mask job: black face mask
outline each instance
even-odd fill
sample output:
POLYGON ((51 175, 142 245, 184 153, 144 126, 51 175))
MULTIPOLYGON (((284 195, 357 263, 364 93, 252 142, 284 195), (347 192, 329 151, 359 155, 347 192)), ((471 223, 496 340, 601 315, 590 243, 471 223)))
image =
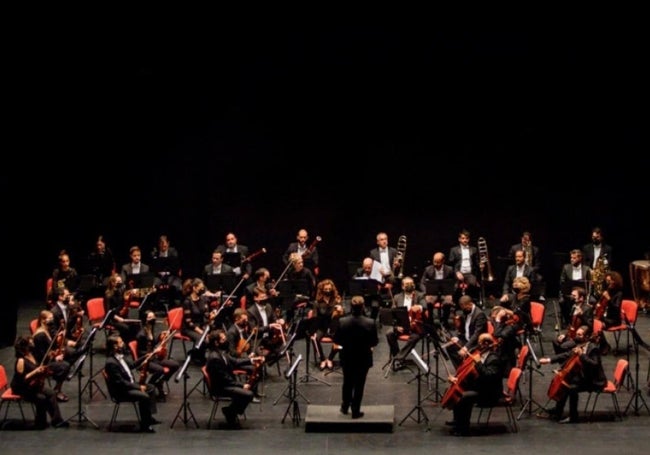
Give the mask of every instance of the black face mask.
POLYGON ((218 348, 221 350, 227 350, 229 346, 229 345, 228 341, 224 341, 223 343, 218 343, 218 348))
POLYGON ((471 313, 472 309, 470 308, 466 309, 462 309, 462 312, 467 315, 471 313))
POLYGON ((329 290, 327 290, 323 292, 324 295, 329 296, 333 295, 333 291, 329 290))
POLYGON ((409 292, 409 293, 414 291, 415 289, 414 285, 406 285, 404 289, 406 291, 404 292, 409 292))
POLYGON ((201 289, 197 291, 197 293, 199 296, 205 294, 206 290, 205 288, 201 288, 201 289))
POLYGON ((597 239, 593 239, 593 244, 597 246, 601 244, 601 240, 597 239))

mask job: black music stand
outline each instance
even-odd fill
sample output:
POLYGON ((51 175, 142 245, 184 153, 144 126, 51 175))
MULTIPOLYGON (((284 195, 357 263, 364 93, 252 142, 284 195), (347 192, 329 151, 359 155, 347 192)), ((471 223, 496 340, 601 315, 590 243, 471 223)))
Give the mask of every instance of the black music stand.
POLYGON ((450 295, 453 298, 456 288, 456 280, 452 279, 436 279, 432 280, 425 281, 425 295, 437 296, 439 302, 438 317, 442 322, 443 319, 443 308, 444 296, 450 295))
POLYGON ((639 358, 639 346, 643 345, 646 349, 650 350, 650 345, 647 345, 641 338, 633 324, 632 325, 626 315, 624 313, 625 322, 632 334, 635 356, 635 366, 634 391, 623 413, 625 416, 633 403, 634 415, 639 416, 641 407, 639 400, 650 414, 650 409, 641 392, 639 386, 639 371, 640 367, 639 358))
POLYGON ((304 309, 302 309, 303 315, 302 319, 299 320, 299 324, 297 326, 297 337, 300 338, 304 337, 306 344, 306 353, 305 374, 300 378, 300 382, 302 383, 315 382, 313 381, 319 382, 328 386, 332 385, 328 382, 314 376, 309 373, 310 361, 310 356, 312 340, 312 336, 316 331, 317 320, 315 317, 309 318, 304 318, 304 309))
POLYGON ((544 377, 544 373, 540 369, 541 365, 533 349, 528 335, 526 335, 525 342, 529 350, 528 358, 526 360, 526 367, 528 371, 528 396, 526 401, 523 405, 517 419, 520 420, 524 412, 527 412, 530 417, 533 411, 532 407, 533 403, 537 406, 536 409, 544 409, 544 407, 533 399, 533 372, 536 372, 544 377))
MULTIPOLYGON (((288 397, 291 401, 295 401, 299 395, 308 403, 311 402, 297 389, 297 371, 291 371, 294 364, 294 351, 293 346, 297 338, 297 331, 294 331, 289 337, 280 351, 279 356, 281 357, 285 355, 289 355, 289 365, 287 371, 290 371, 294 374, 290 375, 292 379, 276 398, 273 404, 275 406, 283 396, 288 397)), ((285 373, 285 377, 290 378, 285 373)), ((299 357, 302 361, 302 356, 299 357)))
POLYGON ((78 418, 78 423, 88 422, 93 425, 96 429, 100 429, 99 425, 89 418, 82 407, 82 400, 83 390, 81 385, 82 379, 82 368, 85 360, 88 355, 89 351, 92 352, 92 346, 93 340, 99 328, 94 327, 91 331, 80 351, 81 353, 73 365, 67 377, 68 380, 72 379, 75 375, 77 376, 78 390, 78 395, 77 399, 78 403, 78 411, 59 425, 72 420, 76 417, 78 418))
POLYGON ((288 415, 291 414, 292 420, 294 426, 299 426, 301 418, 299 406, 297 399, 299 392, 297 386, 297 373, 298 367, 302 359, 302 355, 299 355, 294 362, 291 363, 290 366, 284 376, 288 379, 289 383, 288 396, 290 401, 287 407, 281 423, 283 423, 288 415))
MULTIPOLYGON (((97 391, 101 393, 106 400, 107 395, 100 387, 95 378, 101 373, 101 369, 95 373, 93 373, 93 367, 94 349, 93 345, 95 336, 98 331, 105 330, 105 326, 113 319, 114 314, 118 311, 116 308, 111 308, 106 314, 99 326, 93 328, 89 334, 80 351, 81 352, 89 354, 89 377, 80 394, 83 394, 87 387, 89 391, 89 401, 92 401, 93 395, 96 393, 92 390, 94 385, 97 391)), ((69 374, 69 380, 71 377, 69 374)))
POLYGON ((226 295, 230 294, 235 288, 238 280, 236 275, 233 273, 222 273, 220 274, 214 274, 206 275, 205 279, 205 283, 208 290, 212 292, 216 292, 220 291, 226 295))
POLYGON ((423 398, 421 390, 422 376, 429 374, 429 365, 425 362, 422 359, 418 354, 415 349, 411 349, 410 354, 414 360, 418 369, 416 378, 417 380, 417 403, 399 423, 400 427, 409 417, 418 424, 424 421, 427 423, 426 431, 430 431, 429 423, 429 419, 422 405, 423 401, 427 399, 430 394, 423 398), (411 414, 416 413, 416 418, 411 414))
POLYGON ((188 392, 187 387, 187 383, 189 376, 187 373, 187 369, 195 354, 199 352, 210 330, 209 324, 203 328, 203 334, 199 340, 192 349, 188 352, 184 363, 179 369, 175 378, 175 382, 179 382, 182 377, 183 381, 183 402, 179 408, 170 426, 171 429, 183 411, 182 420, 186 427, 191 418, 194 421, 196 428, 199 428, 199 424, 192 411, 188 399, 190 394, 194 391, 195 387, 188 392))
POLYGON ((151 272, 145 272, 147 273, 131 274, 127 275, 126 280, 127 285, 131 288, 154 288, 154 274, 151 272))

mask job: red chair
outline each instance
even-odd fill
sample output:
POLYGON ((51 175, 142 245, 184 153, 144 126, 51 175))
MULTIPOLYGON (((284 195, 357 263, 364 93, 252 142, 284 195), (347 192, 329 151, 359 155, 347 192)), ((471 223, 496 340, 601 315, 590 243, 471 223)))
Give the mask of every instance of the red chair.
POLYGON ((185 357, 187 354, 187 350, 185 342, 192 342, 192 339, 182 334, 181 331, 183 319, 183 313, 184 311, 182 307, 177 307, 170 309, 167 313, 167 320, 168 330, 175 331, 170 342, 168 356, 170 359, 172 355, 174 341, 177 340, 181 341, 185 357))
MULTIPOLYGON (((7 420, 10 405, 14 403, 18 405, 22 418, 23 424, 26 424, 26 419, 22 405, 25 402, 21 395, 14 394, 9 384, 6 371, 5 366, 0 364, 0 413, 3 407, 5 407, 4 418, 0 422, 0 428, 3 428, 7 420)), ((34 411, 33 404, 30 403, 33 411, 34 411)))
POLYGON ((516 367, 511 369, 507 382, 507 388, 503 391, 503 395, 495 406, 491 406, 487 407, 477 406, 479 409, 477 423, 480 423, 484 409, 488 409, 488 414, 484 425, 488 425, 492 412, 495 407, 503 407, 505 408, 511 430, 514 433, 518 432, 519 428, 518 429, 517 419, 514 414, 513 405, 521 395, 519 389, 519 385, 522 374, 522 370, 516 367))
POLYGON ((630 332, 628 328, 631 324, 633 326, 636 322, 638 314, 638 305, 635 300, 624 299, 621 303, 621 317, 622 323, 617 326, 613 326, 605 329, 606 332, 610 332, 614 334, 615 344, 615 352, 619 351, 620 338, 623 331, 625 331, 627 335, 627 345, 626 349, 629 353, 630 345, 630 332))
POLYGON ((589 393, 585 407, 585 414, 587 411, 592 394, 596 394, 595 395, 591 411, 589 416, 589 420, 592 420, 598 399, 601 394, 607 394, 611 395, 614 409, 614 417, 622 421, 623 418, 617 396, 627 374, 629 374, 629 362, 625 359, 619 359, 615 366, 613 378, 612 380, 608 380, 607 383, 603 389, 599 391, 589 393))
POLYGON ((544 357, 543 342, 543 335, 542 328, 544 320, 545 312, 545 305, 542 303, 534 301, 531 301, 531 305, 530 312, 532 328, 532 337, 536 340, 537 344, 540 348, 540 354, 544 357))
POLYGON ((50 308, 53 306, 54 302, 52 293, 53 289, 53 278, 51 277, 46 280, 46 296, 45 300, 48 308, 50 308))
POLYGON ((30 330, 30 334, 32 334, 33 335, 37 329, 39 325, 39 320, 38 318, 30 320, 30 324, 29 328, 30 330))
MULTIPOLYGON (((91 327, 95 327, 99 328, 106 316, 103 297, 95 297, 89 299, 86 303, 86 310, 89 323, 91 327)), ((104 327, 103 330, 106 337, 114 330, 115 330, 114 326, 107 323, 104 327)))

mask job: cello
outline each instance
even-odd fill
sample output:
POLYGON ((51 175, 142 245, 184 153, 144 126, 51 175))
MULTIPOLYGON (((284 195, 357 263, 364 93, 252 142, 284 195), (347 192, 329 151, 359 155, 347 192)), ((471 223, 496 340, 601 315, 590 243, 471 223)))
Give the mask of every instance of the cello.
POLYGON ((565 363, 560 370, 555 372, 555 375, 550 384, 547 394, 548 398, 557 402, 564 398, 570 387, 570 377, 579 372, 582 367, 580 360, 580 357, 588 345, 588 342, 574 348, 572 354, 565 363))

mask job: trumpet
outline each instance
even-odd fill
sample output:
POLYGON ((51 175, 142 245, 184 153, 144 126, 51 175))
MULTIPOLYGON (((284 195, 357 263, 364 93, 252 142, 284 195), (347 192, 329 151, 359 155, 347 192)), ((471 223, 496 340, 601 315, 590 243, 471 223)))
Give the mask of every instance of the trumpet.
POLYGON ((397 278, 402 279, 404 275, 404 267, 405 257, 407 245, 407 238, 405 235, 401 235, 398 239, 397 245, 396 250, 397 248, 397 254, 395 258, 395 268, 397 272, 397 278))
POLYGON ((484 237, 479 237, 478 240, 479 264, 483 266, 481 272, 483 277, 485 281, 492 282, 494 279, 491 268, 489 260, 487 243, 484 237))

